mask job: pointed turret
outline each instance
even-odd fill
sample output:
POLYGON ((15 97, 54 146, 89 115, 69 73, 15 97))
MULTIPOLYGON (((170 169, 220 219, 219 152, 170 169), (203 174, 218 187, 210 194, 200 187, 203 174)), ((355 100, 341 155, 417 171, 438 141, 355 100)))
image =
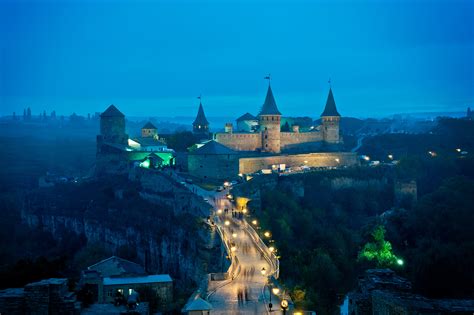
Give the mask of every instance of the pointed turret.
POLYGON ((334 98, 332 91, 332 89, 330 88, 328 96, 326 103, 326 105, 322 114, 321 113, 321 117, 326 116, 341 116, 338 112, 336 106, 334 98))
POLYGON ((193 129, 194 133, 208 133, 209 126, 209 122, 206 118, 203 108, 202 104, 200 101, 198 112, 196 118, 193 123, 193 129))
POLYGON ((100 116, 100 133, 101 141, 111 142, 117 144, 127 144, 128 136, 125 132, 125 115, 118 110, 114 105, 110 105, 100 116))
POLYGON ((278 109, 276 104, 270 84, 269 84, 265 100, 260 112, 258 116, 260 129, 262 136, 262 145, 261 150, 264 152, 280 153, 280 128, 281 114, 278 109))
POLYGON ((329 93, 323 113, 321 115, 323 138, 324 141, 328 143, 338 143, 342 142, 340 135, 340 127, 339 129, 341 115, 338 113, 334 99, 331 87, 330 88, 329 93))
POLYGON ((263 115, 281 115, 281 114, 278 109, 275 101, 271 87, 271 85, 269 85, 264 103, 258 116, 263 115))

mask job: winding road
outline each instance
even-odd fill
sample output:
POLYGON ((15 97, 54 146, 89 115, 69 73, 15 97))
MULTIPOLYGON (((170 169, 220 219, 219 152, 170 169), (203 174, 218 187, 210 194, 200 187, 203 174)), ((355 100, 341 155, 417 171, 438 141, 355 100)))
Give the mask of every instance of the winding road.
MULTIPOLYGON (((216 214, 215 218, 215 224, 220 228, 226 242, 235 249, 230 252, 237 258, 238 266, 238 271, 233 279, 221 281, 213 281, 213 287, 218 289, 211 290, 207 297, 213 308, 212 314, 226 315, 263 314, 270 314, 269 309, 270 291, 266 285, 268 280, 268 276, 275 272, 274 267, 265 257, 258 241, 255 231, 243 221, 232 217, 232 203, 225 197, 229 191, 216 192, 204 190, 198 186, 190 184, 186 184, 188 188, 205 199, 213 208, 216 214), (227 214, 223 209, 229 209, 227 214)), ((271 314, 281 314, 279 305, 281 300, 276 296, 272 294, 272 300, 273 308, 271 314)))

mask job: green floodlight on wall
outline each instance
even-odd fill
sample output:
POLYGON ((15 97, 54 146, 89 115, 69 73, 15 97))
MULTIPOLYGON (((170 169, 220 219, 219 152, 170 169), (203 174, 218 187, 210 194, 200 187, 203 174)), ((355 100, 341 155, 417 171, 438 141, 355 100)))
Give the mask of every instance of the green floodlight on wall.
POLYGON ((149 168, 150 166, 150 159, 149 161, 148 159, 140 163, 140 167, 145 168, 149 168))

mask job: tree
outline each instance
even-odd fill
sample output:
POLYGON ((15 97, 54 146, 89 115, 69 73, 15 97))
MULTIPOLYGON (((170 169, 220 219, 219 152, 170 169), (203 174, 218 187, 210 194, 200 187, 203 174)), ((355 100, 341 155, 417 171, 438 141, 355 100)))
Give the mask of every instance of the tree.
POLYGON ((281 127, 281 131, 284 132, 289 132, 290 130, 290 126, 288 122, 288 121, 281 127))
POLYGON ((398 264, 400 265, 404 262, 392 253, 392 246, 390 242, 385 240, 385 235, 386 231, 384 225, 377 225, 372 233, 373 242, 368 242, 359 253, 359 259, 362 260, 376 261, 377 267, 381 268, 392 267, 398 264))

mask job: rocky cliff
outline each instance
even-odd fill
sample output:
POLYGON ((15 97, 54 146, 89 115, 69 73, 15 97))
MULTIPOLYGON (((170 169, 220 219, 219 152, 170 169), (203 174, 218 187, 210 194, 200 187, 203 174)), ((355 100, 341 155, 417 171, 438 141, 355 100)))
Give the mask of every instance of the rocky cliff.
POLYGON ((220 271, 221 261, 221 242, 218 235, 203 223, 203 216, 208 210, 208 205, 199 198, 173 182, 171 178, 158 172, 139 173, 132 181, 122 179, 103 182, 99 180, 75 187, 58 187, 37 192, 28 197, 22 211, 22 220, 30 226, 39 227, 52 233, 56 238, 60 238, 65 230, 85 235, 87 241, 101 243, 114 253, 121 245, 135 249, 139 262, 145 266, 150 273, 169 273, 175 280, 177 287, 190 287, 198 283, 207 273, 220 271))

